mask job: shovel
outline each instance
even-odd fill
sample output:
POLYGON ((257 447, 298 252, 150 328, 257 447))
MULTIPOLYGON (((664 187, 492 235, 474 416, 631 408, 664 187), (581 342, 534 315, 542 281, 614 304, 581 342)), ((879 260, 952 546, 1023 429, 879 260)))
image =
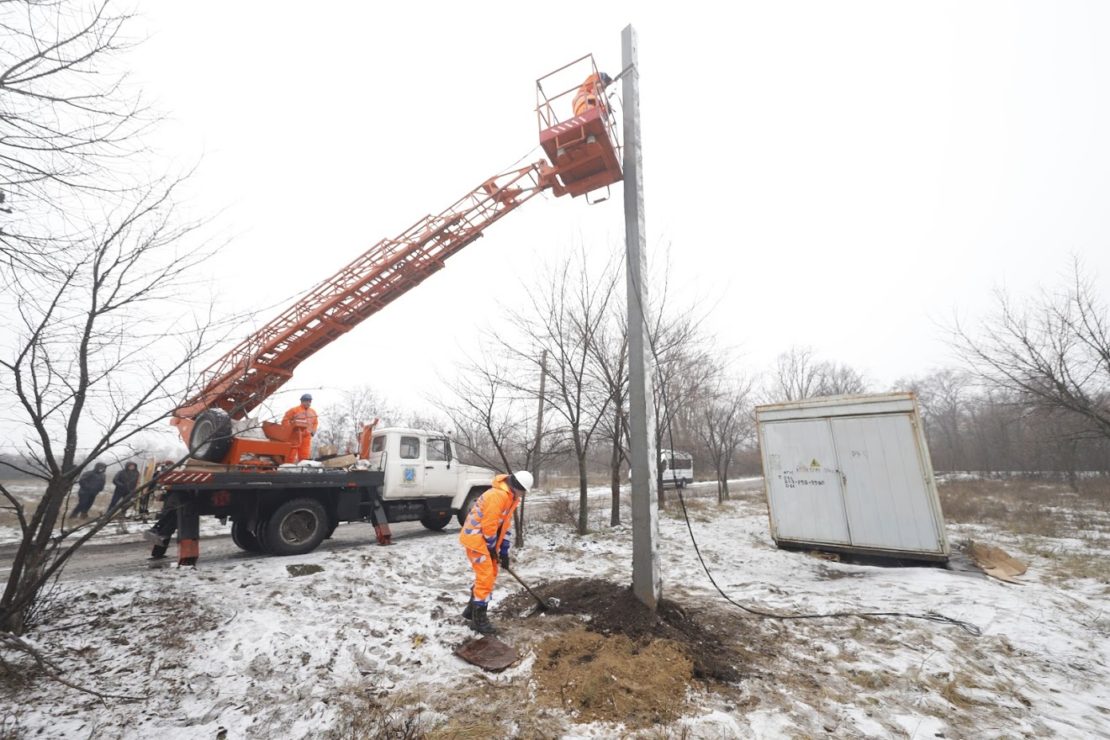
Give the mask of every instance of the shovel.
POLYGON ((504 567, 504 569, 537 601, 540 609, 540 611, 547 611, 553 607, 537 594, 509 567, 504 567))

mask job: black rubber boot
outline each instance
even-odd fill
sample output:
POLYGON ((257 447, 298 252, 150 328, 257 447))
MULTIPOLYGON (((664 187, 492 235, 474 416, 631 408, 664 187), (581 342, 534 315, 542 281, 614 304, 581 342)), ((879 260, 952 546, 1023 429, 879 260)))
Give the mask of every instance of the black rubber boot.
POLYGON ((487 605, 475 605, 473 609, 473 617, 469 625, 472 630, 484 635, 493 634, 496 630, 489 621, 487 615, 487 605))
POLYGON ((473 616, 474 604, 473 591, 471 591, 469 601, 462 613, 462 617, 467 620, 471 620, 473 616))

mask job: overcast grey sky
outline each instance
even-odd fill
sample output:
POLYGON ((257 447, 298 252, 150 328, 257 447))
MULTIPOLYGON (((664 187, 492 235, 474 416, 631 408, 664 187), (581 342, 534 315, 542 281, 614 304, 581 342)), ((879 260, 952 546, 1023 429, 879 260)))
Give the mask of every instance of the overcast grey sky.
MULTIPOLYGON (((640 37, 644 165, 649 246, 671 245, 674 286, 715 306, 708 326, 748 369, 766 369, 790 345, 812 345, 821 357, 853 365, 881 386, 952 362, 939 323, 983 314, 999 286, 1019 295, 1063 283, 1073 255, 1081 257, 1105 296, 1110 285, 1110 142, 1109 4, 1097 2, 897 2, 625 3, 305 3, 195 0, 189 3, 140 2, 149 39, 132 57, 143 86, 174 119, 155 143, 201 165, 192 187, 195 208, 221 211, 220 227, 236 237, 212 266, 214 286, 229 306, 268 305, 307 289, 380 240, 443 208, 535 147, 534 79, 589 51, 611 75, 620 70, 620 29, 632 22, 640 37)), ((538 198, 493 227, 433 278, 300 367, 291 388, 316 387, 322 405, 340 388, 366 382, 409 406, 435 390, 479 328, 497 321, 493 293, 508 299, 530 288, 542 265, 581 243, 618 247, 624 238, 619 185, 611 201, 591 207, 579 200, 538 198)), ((293 403, 293 390, 272 402, 276 413, 293 403)))

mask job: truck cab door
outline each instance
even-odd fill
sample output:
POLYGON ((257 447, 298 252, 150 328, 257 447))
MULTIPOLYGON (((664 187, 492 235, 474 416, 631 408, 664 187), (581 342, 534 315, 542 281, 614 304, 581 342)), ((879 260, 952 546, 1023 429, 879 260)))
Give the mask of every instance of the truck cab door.
POLYGON ((387 448, 385 483, 385 498, 407 498, 424 496, 425 476, 424 447, 421 437, 416 435, 401 434, 390 437, 390 443, 387 448))
POLYGON ((425 448, 424 473, 425 496, 453 496, 456 490, 458 465, 452 465, 452 451, 450 441, 445 437, 427 438, 425 448))

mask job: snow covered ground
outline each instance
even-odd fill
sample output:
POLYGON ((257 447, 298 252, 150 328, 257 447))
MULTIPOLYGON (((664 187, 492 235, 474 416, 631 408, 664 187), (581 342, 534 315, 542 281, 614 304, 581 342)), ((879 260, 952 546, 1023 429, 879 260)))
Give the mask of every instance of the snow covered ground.
MULTIPOLYGON (((545 704, 535 682, 536 646, 544 637, 572 629, 578 620, 567 615, 528 615, 517 607, 519 587, 503 573, 490 615, 523 659, 501 674, 488 674, 454 657, 453 650, 471 636, 459 616, 471 573, 457 543, 454 524, 441 534, 406 528, 390 548, 330 541, 310 555, 288 559, 237 555, 193 569, 161 568, 61 583, 52 620, 27 638, 65 661, 66 679, 112 697, 99 699, 27 672, 0 674, 0 737, 144 738, 459 737, 706 737, 1110 737, 1110 573, 1104 544, 1110 520, 1084 518, 1084 531, 1036 542, 983 524, 948 524, 954 545, 971 538, 1002 546, 1032 566, 1020 585, 1009 585, 966 570, 849 564, 774 547, 760 490, 749 484, 735 500, 718 507, 706 487, 694 492, 689 505, 694 536, 716 581, 731 598, 755 609, 785 613, 864 611, 935 612, 979 626, 981 637, 949 624, 907 618, 762 619, 729 605, 717 594, 701 568, 677 505, 660 516, 663 593, 736 649, 742 680, 731 685, 692 681, 683 717, 665 725, 638 731, 618 722, 577 723, 573 710, 545 704), (1052 558, 1065 550, 1102 564, 1090 569, 1068 569, 1052 558)), ((630 583, 631 531, 628 525, 610 528, 600 488, 590 534, 579 538, 564 523, 533 523, 513 568, 533 586, 581 576, 630 583)))

